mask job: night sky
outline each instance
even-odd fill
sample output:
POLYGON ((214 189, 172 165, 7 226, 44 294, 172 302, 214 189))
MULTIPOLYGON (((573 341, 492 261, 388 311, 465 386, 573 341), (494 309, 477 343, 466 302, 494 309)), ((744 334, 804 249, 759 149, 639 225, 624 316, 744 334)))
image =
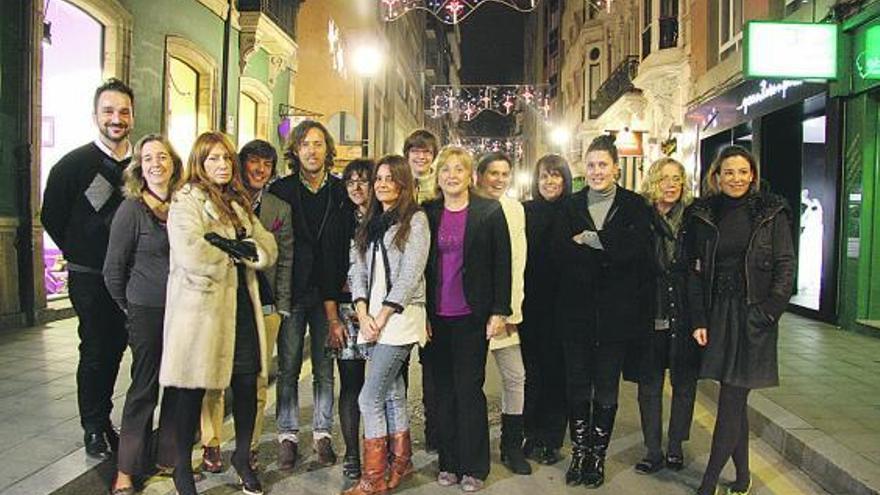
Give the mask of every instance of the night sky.
MULTIPOLYGON (((462 66, 460 74, 462 84, 523 84, 523 35, 525 20, 528 13, 523 13, 494 2, 487 2, 459 24, 461 35, 462 66)), ((490 136, 507 135, 513 130, 514 117, 502 117, 492 112, 483 112, 471 122, 464 122, 459 126, 463 134, 490 136)))

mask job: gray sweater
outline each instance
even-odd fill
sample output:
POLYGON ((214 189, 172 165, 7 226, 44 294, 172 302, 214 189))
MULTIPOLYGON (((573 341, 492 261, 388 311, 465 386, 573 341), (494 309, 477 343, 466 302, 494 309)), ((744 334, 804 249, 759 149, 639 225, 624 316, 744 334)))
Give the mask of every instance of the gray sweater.
POLYGON ((111 296, 122 308, 126 308, 128 303, 151 307, 165 307, 166 289, 169 270, 169 244, 167 232, 140 199, 126 199, 119 207, 112 221, 107 252, 103 269, 105 283, 111 296))
MULTIPOLYGON (((424 274, 430 247, 430 230, 425 212, 419 211, 414 214, 411 220, 411 229, 404 250, 399 250, 393 241, 399 225, 392 225, 384 235, 383 242, 387 253, 391 287, 384 304, 394 307, 400 313, 407 305, 414 304, 424 305, 426 300, 424 274)), ((362 255, 353 244, 350 257, 349 282, 353 301, 362 300, 368 301, 370 294, 370 280, 374 277, 385 277, 384 273, 372 274, 372 245, 368 246, 366 252, 362 255)))
POLYGON ((591 189, 588 192, 588 205, 589 212, 595 224, 597 230, 602 230, 608 213, 614 201, 617 190, 616 184, 612 184, 608 189, 599 191, 591 189))

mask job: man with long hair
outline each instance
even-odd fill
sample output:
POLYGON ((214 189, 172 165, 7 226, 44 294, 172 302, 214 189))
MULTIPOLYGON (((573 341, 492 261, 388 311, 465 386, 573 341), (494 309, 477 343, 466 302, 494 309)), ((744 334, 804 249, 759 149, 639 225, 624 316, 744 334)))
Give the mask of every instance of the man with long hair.
POLYGON ((292 303, 290 317, 285 318, 278 336, 278 372, 276 413, 279 444, 279 468, 285 470, 293 469, 298 457, 299 409, 298 384, 303 358, 303 349, 306 327, 310 333, 310 353, 313 375, 313 393, 314 397, 313 430, 314 448, 322 465, 333 465, 337 460, 331 444, 334 383, 332 360, 325 352, 329 323, 324 310, 320 284, 324 267, 321 240, 327 231, 327 227, 337 221, 346 197, 345 188, 341 180, 329 174, 336 154, 333 138, 324 126, 316 121, 306 120, 294 128, 287 154, 292 160, 292 174, 273 183, 269 191, 290 204, 293 212, 293 233, 296 253, 292 270, 292 303))

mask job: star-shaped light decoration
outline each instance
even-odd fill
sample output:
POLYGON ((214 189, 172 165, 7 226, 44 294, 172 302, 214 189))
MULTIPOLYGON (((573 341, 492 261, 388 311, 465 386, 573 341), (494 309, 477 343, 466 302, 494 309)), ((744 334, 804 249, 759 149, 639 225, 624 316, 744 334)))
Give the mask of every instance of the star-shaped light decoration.
POLYGON ((410 11, 418 9, 428 11, 441 21, 448 24, 457 24, 467 17, 483 4, 489 2, 499 3, 521 12, 529 12, 535 9, 536 0, 379 0, 379 5, 383 19, 387 21, 393 21, 410 11))
POLYGON ((531 107, 538 111, 545 119, 549 118, 550 105, 547 85, 433 85, 431 89, 428 101, 433 102, 426 113, 436 118, 446 114, 461 115, 466 121, 477 117, 482 111, 492 111, 498 114, 507 116, 531 107))

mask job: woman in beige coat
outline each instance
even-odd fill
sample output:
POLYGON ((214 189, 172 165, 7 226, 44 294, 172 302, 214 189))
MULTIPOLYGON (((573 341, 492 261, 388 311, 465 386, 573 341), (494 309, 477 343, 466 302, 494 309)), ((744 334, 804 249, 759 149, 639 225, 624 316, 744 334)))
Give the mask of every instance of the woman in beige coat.
POLYGON ((196 494, 190 461, 195 429, 198 423, 202 400, 206 389, 225 389, 231 384, 235 398, 233 408, 235 419, 236 449, 230 461, 241 479, 244 494, 261 494, 263 489, 248 461, 256 411, 256 379, 268 370, 265 333, 255 271, 273 265, 278 254, 273 235, 266 231, 253 213, 236 169, 239 165, 234 148, 226 136, 217 132, 208 132, 198 136, 188 161, 189 180, 173 197, 168 219, 170 262, 160 382, 170 393, 176 394, 175 435, 177 454, 174 481, 178 492, 183 495, 196 494))

